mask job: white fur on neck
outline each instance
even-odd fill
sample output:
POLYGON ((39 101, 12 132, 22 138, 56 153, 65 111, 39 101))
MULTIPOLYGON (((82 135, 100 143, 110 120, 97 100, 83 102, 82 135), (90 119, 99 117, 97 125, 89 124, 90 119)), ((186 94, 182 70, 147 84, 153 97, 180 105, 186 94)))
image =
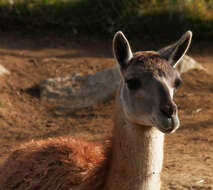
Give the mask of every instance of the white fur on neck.
POLYGON ((151 133, 150 134, 150 144, 149 149, 150 147, 149 167, 147 171, 149 174, 150 172, 150 176, 149 178, 144 185, 143 190, 160 190, 160 175, 162 170, 163 160, 163 154, 164 138, 164 134, 157 129, 153 128, 151 133))
MULTIPOLYGON (((163 160, 163 154, 164 138, 164 134, 154 127, 150 127, 152 129, 145 131, 144 141, 146 141, 147 150, 141 150, 141 154, 143 154, 143 151, 147 151, 146 157, 142 160, 141 161, 141 171, 145 165, 147 167, 145 171, 144 176, 141 176, 141 184, 140 188, 137 189, 140 190, 160 190, 160 184, 161 186, 160 179, 160 175, 162 170, 163 160)), ((139 143, 138 146, 140 147, 139 143)), ((135 132, 138 133, 138 131, 135 132)), ((135 126, 138 127, 140 126, 135 126)), ((135 153, 138 154, 140 153, 135 153)))
POLYGON ((115 126, 115 135, 112 160, 109 176, 105 190, 160 190, 160 175, 162 168, 163 158, 163 154, 164 134, 154 127, 142 126, 137 126, 133 124, 124 122, 122 126, 115 126))

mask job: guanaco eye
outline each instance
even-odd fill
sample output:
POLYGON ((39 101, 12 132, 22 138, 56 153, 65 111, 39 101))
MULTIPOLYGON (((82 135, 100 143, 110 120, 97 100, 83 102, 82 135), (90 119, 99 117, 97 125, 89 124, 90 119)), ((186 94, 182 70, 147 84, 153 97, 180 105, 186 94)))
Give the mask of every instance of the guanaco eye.
POLYGON ((129 89, 132 90, 136 90, 140 88, 141 86, 142 88, 142 84, 140 80, 136 78, 132 78, 134 79, 130 79, 126 81, 126 83, 129 89))
POLYGON ((181 79, 176 79, 174 85, 175 88, 178 88, 182 83, 181 79))

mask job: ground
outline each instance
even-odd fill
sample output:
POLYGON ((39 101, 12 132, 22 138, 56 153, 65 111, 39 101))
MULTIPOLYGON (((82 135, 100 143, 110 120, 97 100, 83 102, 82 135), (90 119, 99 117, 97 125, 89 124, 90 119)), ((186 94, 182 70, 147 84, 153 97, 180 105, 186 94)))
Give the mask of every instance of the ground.
MULTIPOLYGON (((83 138, 100 142, 111 136, 112 124, 113 100, 93 107, 80 110, 67 116, 57 116, 53 114, 50 106, 39 100, 39 93, 36 87, 43 79, 59 76, 68 76, 73 73, 93 73, 104 68, 110 67, 114 65, 111 52, 111 44, 101 44, 95 41, 89 43, 78 40, 54 38, 20 37, 5 34, 0 36, 0 63, 8 69, 12 74, 0 78, 0 163, 4 160, 12 149, 21 143, 29 141, 33 139, 44 139, 50 137, 71 135, 77 138, 83 138)), ((175 134, 166 135, 165 156, 162 178, 162 190, 209 190, 213 189, 213 118, 213 77, 211 73, 213 74, 213 47, 197 44, 195 48, 189 54, 204 65, 207 69, 209 73, 196 70, 183 75, 183 85, 178 91, 174 99, 178 105, 181 124, 180 128, 175 134)))

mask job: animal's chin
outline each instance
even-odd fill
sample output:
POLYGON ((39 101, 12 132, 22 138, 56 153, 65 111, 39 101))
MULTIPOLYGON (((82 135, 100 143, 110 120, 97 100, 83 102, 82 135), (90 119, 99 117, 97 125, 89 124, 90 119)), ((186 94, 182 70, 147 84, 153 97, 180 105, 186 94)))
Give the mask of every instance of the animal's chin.
POLYGON ((173 116, 169 118, 164 116, 161 116, 161 117, 154 121, 154 124, 161 132, 166 133, 174 133, 179 127, 179 120, 177 116, 173 116))

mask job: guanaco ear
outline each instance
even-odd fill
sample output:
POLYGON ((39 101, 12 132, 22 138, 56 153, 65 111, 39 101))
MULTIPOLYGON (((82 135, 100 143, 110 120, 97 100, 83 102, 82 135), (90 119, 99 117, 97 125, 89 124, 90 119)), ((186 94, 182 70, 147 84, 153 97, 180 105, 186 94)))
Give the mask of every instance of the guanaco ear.
POLYGON ((113 50, 114 56, 118 63, 121 70, 126 68, 127 65, 129 60, 132 58, 132 52, 128 41, 124 35, 121 31, 119 31, 114 35, 113 42, 113 50))
POLYGON ((171 65, 175 68, 181 60, 187 51, 190 45, 192 36, 192 32, 191 31, 187 31, 177 42, 171 45, 161 49, 158 52, 161 56, 168 60, 171 65))

